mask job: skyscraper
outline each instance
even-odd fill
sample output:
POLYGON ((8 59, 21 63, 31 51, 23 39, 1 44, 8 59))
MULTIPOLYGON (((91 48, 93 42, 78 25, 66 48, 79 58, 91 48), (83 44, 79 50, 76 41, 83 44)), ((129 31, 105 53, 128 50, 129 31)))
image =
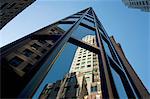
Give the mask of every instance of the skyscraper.
POLYGON ((148 0, 122 0, 124 4, 130 8, 141 9, 141 11, 150 12, 150 1, 148 0))
MULTIPOLYGON (((100 92, 103 98, 119 98, 124 97, 133 98, 137 97, 142 98, 146 98, 150 95, 134 71, 131 67, 131 65, 127 64, 127 61, 120 46, 113 42, 107 34, 103 26, 96 15, 92 8, 90 7, 74 14, 54 23, 24 37, 5 46, 1 48, 1 59, 0 59, 2 71, 2 78, 1 76, 2 84, 2 98, 31 98, 34 94, 41 83, 57 59, 59 57, 65 46, 68 42, 86 50, 85 53, 91 53, 91 55, 95 55, 92 53, 95 53, 99 63, 96 67, 98 68, 97 72, 98 76, 97 76, 100 81, 100 92), (91 35, 95 36, 96 40, 94 42, 96 41, 95 46, 91 43, 80 40, 87 35, 91 35)), ((91 86, 91 91, 97 90, 93 84, 93 89, 91 86)), ((98 81, 95 82, 99 85, 98 81)), ((92 65, 91 68, 95 68, 92 65)), ((89 87, 88 92, 90 92, 89 87)), ((90 61, 89 64, 90 66, 90 61)), ((91 73, 94 74, 96 73, 91 73)))
POLYGON ((66 74, 64 78, 62 80, 58 80, 54 83, 47 84, 43 90, 39 97, 39 99, 84 99, 85 96, 88 95, 87 89, 86 86, 87 84, 84 77, 83 73, 70 73, 66 74))
MULTIPOLYGON (((70 73, 73 72, 79 72, 83 73, 86 79, 88 92, 89 93, 87 97, 92 98, 90 99, 95 99, 96 97, 98 98, 102 97, 101 89, 100 78, 99 64, 98 60, 98 56, 97 54, 80 47, 78 48, 77 48, 72 64, 70 69, 70 73)), ((88 35, 83 38, 82 37, 82 41, 83 41, 92 45, 97 46, 96 41, 96 37, 93 35, 88 35)))
POLYGON ((27 7, 32 4, 35 0, 1 0, 0 3, 0 29, 1 29, 12 19, 16 16, 27 7))

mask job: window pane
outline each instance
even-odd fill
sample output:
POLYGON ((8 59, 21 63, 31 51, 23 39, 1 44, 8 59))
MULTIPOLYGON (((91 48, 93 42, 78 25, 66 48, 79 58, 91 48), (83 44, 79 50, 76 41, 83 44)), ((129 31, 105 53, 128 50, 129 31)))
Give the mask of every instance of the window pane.
POLYGON ((37 50, 42 46, 39 46, 39 45, 35 43, 30 46, 34 49, 37 50))
MULTIPOLYGON (((96 79, 94 83, 93 80, 97 75, 95 75, 93 74, 93 70, 95 67, 98 68, 97 72, 99 72, 99 63, 97 62, 97 65, 93 66, 94 65, 93 62, 96 58, 97 61, 98 58, 98 55, 95 53, 80 47, 73 45, 69 43, 67 43, 63 51, 58 58, 54 64, 52 68, 49 72, 42 84, 46 83, 44 82, 51 83, 52 83, 58 80, 61 80, 68 71, 70 72, 74 72, 78 73, 80 72, 86 75, 85 76, 85 77, 88 82, 88 88, 87 86, 88 92, 91 92, 91 84, 95 83, 96 81, 96 79), (94 60, 93 57, 95 56, 97 56, 94 60), (89 61, 88 65, 87 62, 87 61, 89 61), (79 56, 77 55, 82 54, 79 56), (91 54, 90 55, 90 56, 87 55, 91 54), (57 71, 60 70, 59 72, 57 71), (67 54, 67 58, 66 56, 67 54), (84 56, 86 57, 83 57, 84 56)), ((99 77, 97 81, 98 83, 100 80, 100 75, 99 77)), ((44 85, 42 85, 38 88, 40 88, 44 87, 44 85)), ((98 90, 102 90, 100 89, 102 87, 100 87, 98 88, 96 89, 98 90)))
POLYGON ((97 90, 97 86, 92 86, 91 88, 91 92, 96 92, 97 90))
POLYGON ((72 25, 73 24, 60 24, 57 26, 65 31, 68 31, 72 25))
POLYGON ((94 23, 85 18, 82 20, 82 23, 86 24, 92 27, 94 27, 94 23))
POLYGON ((85 18, 90 19, 88 20, 94 21, 93 18, 90 17, 86 15, 85 18))
POLYGON ((87 43, 92 45, 97 46, 95 34, 95 31, 87 28, 88 27, 81 26, 81 25, 72 33, 72 37, 77 38, 75 39, 81 40, 87 43))
POLYGON ((34 53, 28 49, 25 49, 23 52, 23 54, 27 57, 29 57, 34 53))
POLYGON ((70 17, 66 19, 64 20, 66 21, 78 21, 79 19, 79 17, 70 17))
POLYGON ((117 91, 120 98, 122 97, 127 98, 127 94, 126 93, 122 82, 120 77, 116 71, 110 66, 111 71, 113 78, 117 91))
POLYGON ((14 66, 16 67, 22 63, 24 61, 22 59, 16 56, 10 60, 9 63, 14 66))
POLYGON ((105 50, 106 54, 110 56, 112 58, 113 58, 108 45, 102 38, 102 40, 105 50))

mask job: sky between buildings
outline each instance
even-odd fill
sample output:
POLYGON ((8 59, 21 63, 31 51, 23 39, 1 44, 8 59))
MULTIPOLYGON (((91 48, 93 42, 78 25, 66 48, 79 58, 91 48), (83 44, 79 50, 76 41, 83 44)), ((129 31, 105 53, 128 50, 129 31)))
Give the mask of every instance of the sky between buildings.
MULTIPOLYGON (((150 13, 146 12, 143 12, 137 9, 133 9, 129 8, 126 7, 121 0, 37 0, 37 1, 27 8, 7 24, 0 32, 0 47, 1 47, 14 41, 50 24, 70 15, 75 13, 88 7, 92 7, 96 13, 103 25, 107 32, 109 36, 113 35, 115 37, 116 41, 120 43, 126 55, 126 56, 140 78, 148 90, 150 91, 150 72, 149 74, 150 66, 149 59, 150 54, 149 52, 150 48, 149 44, 150 40, 149 41, 150 35, 150 25, 149 27, 150 19, 150 13)), ((56 67, 53 67, 51 72, 49 72, 47 76, 39 88, 37 92, 34 97, 36 99, 46 83, 56 81, 57 79, 61 79, 68 71, 70 67, 68 67, 72 64, 68 62, 65 60, 72 61, 73 56, 75 51, 77 47, 71 44, 67 44, 65 49, 64 51, 54 65, 56 67), (65 57, 63 57, 67 54, 68 50, 70 54, 65 57)))

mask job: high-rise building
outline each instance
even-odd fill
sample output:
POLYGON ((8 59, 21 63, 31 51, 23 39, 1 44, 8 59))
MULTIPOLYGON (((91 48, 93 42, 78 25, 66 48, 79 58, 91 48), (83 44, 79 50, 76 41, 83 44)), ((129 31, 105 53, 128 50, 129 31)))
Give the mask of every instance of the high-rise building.
MULTIPOLYGON (((75 54, 70 70, 70 73, 75 72, 83 73, 86 79, 88 92, 89 93, 87 97, 89 98, 87 99, 90 99, 101 98, 102 96, 101 90, 100 77, 99 64, 98 59, 98 55, 90 51, 80 47, 78 47, 75 54)), ((96 37, 93 35, 88 35, 81 39, 85 42, 92 45, 97 46, 96 41, 96 37)))
POLYGON ((0 3, 0 29, 1 29, 12 19, 16 16, 27 7, 32 4, 35 0, 1 0, 0 3))
POLYGON ((87 84, 84 77, 83 73, 67 73, 69 74, 65 74, 67 75, 61 80, 56 81, 56 83, 52 83, 51 85, 51 83, 46 85, 39 97, 39 99, 84 99, 85 96, 89 94, 88 93, 87 88, 86 89, 87 84))
POLYGON ((122 0, 124 4, 130 8, 141 9, 141 11, 150 12, 150 1, 148 0, 122 0))
MULTIPOLYGON (((98 66, 97 74, 101 76, 96 80, 100 80, 100 92, 103 98, 119 98, 123 97, 134 98, 138 97, 141 98, 148 98, 149 94, 148 92, 125 57, 121 48, 121 47, 114 43, 107 34, 103 26, 96 15, 92 8, 90 7, 74 14, 54 23, 26 36, 7 45, 1 48, 1 57, 0 59, 2 72, 1 75, 1 92, 2 98, 31 98, 34 94, 41 83, 47 74, 51 69, 56 60, 61 54, 60 54, 63 50, 65 46, 68 42, 79 47, 87 50, 86 53, 95 53, 98 60, 98 66), (91 35, 95 36, 96 40, 96 45, 87 42, 80 40, 87 35, 91 35)), ((91 91, 98 90, 94 86, 91 91)), ((92 65, 91 68, 95 68, 92 65)), ((87 92, 90 92, 89 88, 87 92)), ((94 75, 93 80, 95 76, 94 75)))

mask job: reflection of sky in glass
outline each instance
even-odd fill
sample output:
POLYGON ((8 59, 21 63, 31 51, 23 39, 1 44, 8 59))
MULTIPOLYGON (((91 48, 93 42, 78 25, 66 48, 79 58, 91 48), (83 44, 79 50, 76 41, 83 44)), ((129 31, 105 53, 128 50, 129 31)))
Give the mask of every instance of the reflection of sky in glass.
POLYGON ((83 23, 88 25, 92 27, 94 27, 94 23, 91 22, 85 19, 83 19, 82 22, 83 23))
POLYGON ((33 99, 37 99, 39 95, 39 92, 40 94, 46 84, 48 83, 52 83, 63 78, 64 77, 66 73, 68 73, 73 59, 75 51, 76 51, 77 46, 73 45, 74 44, 67 43, 67 44, 64 49, 63 51, 56 61, 53 65, 53 66, 50 71, 49 71, 47 75, 41 84, 39 88, 33 97, 33 99))
POLYGON ((75 21, 79 20, 79 18, 67 18, 66 21, 75 21))
POLYGON ((120 98, 122 98, 127 99, 127 95, 124 88, 120 77, 112 67, 110 66, 112 74, 114 81, 114 82, 116 86, 117 91, 120 98))
POLYGON ((95 35, 95 31, 94 31, 83 26, 79 26, 72 34, 72 38, 73 37, 80 40, 87 35, 95 35))
POLYGON ((105 50, 106 54, 108 55, 112 58, 113 58, 108 45, 104 40, 102 40, 105 50))
POLYGON ((90 19, 88 20, 94 21, 91 17, 85 16, 85 18, 90 19))
POLYGON ((59 27, 65 31, 68 31, 69 29, 72 25, 73 24, 59 24, 58 27, 59 27))

